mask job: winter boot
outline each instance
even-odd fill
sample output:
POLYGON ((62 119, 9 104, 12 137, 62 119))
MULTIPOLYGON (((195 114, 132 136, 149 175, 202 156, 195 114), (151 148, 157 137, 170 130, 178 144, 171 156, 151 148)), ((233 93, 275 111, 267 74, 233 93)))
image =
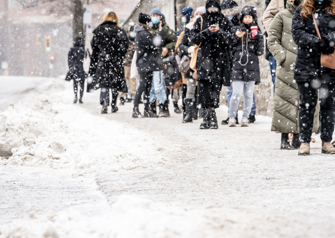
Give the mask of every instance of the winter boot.
POLYGON ((200 129, 209 129, 210 127, 209 128, 210 118, 210 114, 209 109, 204 109, 204 113, 205 111, 206 113, 203 118, 203 121, 200 125, 200 129))
POLYGON ((283 150, 290 150, 291 148, 291 147, 289 143, 289 137, 288 133, 282 133, 281 136, 281 145, 280 149, 283 150))
POLYGON ((133 109, 132 118, 142 118, 142 116, 140 112, 139 113, 139 109, 140 108, 136 107, 134 108, 133 109))
POLYGON ((147 118, 156 118, 158 117, 157 114, 152 112, 149 105, 146 107, 145 106, 144 113, 144 117, 147 118))
POLYGON ((120 97, 120 105, 124 105, 125 103, 125 99, 122 97, 120 97))
POLYGON ((112 106, 112 108, 111 112, 114 113, 115 113, 119 110, 117 106, 112 106))
POLYGON ((301 144, 299 138, 299 134, 293 134, 293 138, 291 143, 291 147, 294 149, 299 149, 301 144))
POLYGON ((298 155, 301 156, 311 155, 310 154, 310 144, 308 143, 301 143, 301 145, 298 151, 298 155))
POLYGON ((178 102, 173 102, 174 106, 174 112, 177 114, 181 114, 182 112, 179 107, 178 102))
POLYGON ((75 105, 77 102, 77 98, 75 98, 73 102, 75 105))
POLYGON ((80 105, 81 104, 83 104, 83 102, 81 98, 79 100, 80 105))
POLYGON ((212 110, 209 110, 210 117, 208 118, 210 119, 209 122, 209 129, 218 129, 218 125, 217 118, 216 114, 215 109, 210 109, 212 110))
POLYGON ((229 116, 226 120, 222 120, 221 123, 221 125, 228 125, 229 121, 229 116))
POLYGON ((200 108, 199 111, 199 118, 204 118, 206 115, 206 109, 202 108, 200 108))
POLYGON ((101 114, 107 114, 108 112, 108 107, 107 106, 103 106, 101 110, 101 114))
POLYGON ((192 117, 195 121, 196 120, 198 119, 198 111, 199 111, 197 106, 196 103, 197 102, 193 102, 192 117))
POLYGON ((166 112, 165 108, 165 105, 163 104, 159 104, 159 117, 167 117, 170 115, 166 112))
POLYGON ((232 117, 230 117, 229 120, 228 124, 230 128, 231 127, 236 127, 236 118, 232 117))
POLYGON ((151 112, 152 112, 157 115, 156 105, 156 101, 152 101, 154 102, 150 103, 150 108, 151 112))
POLYGON ((256 120, 255 115, 250 114, 248 119, 248 123, 250 124, 255 123, 256 120))
POLYGON ((185 115, 183 119, 182 123, 192 123, 193 121, 192 115, 193 109, 193 103, 192 99, 185 99, 185 105, 186 109, 185 111, 185 115))
POLYGON ((166 100, 164 104, 164 111, 168 118, 169 116, 170 118, 169 107, 169 100, 166 100))
POLYGON ((329 142, 322 142, 322 153, 325 154, 335 154, 335 149, 333 145, 329 142))
POLYGON ((127 103, 131 103, 132 102, 132 98, 126 98, 125 102, 127 103))

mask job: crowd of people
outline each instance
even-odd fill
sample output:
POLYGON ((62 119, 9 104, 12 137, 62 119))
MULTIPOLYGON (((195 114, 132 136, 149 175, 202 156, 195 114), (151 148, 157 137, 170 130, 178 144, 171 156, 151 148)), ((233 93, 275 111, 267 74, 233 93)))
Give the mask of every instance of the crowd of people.
MULTIPOLYGON (((180 17, 183 24, 183 28, 176 33, 169 27, 161 10, 155 7, 149 14, 139 13, 138 23, 129 27, 127 31, 121 29, 116 13, 110 12, 104 16, 104 21, 93 31, 92 52, 88 75, 92 80, 90 88, 100 89, 100 103, 102 107, 101 113, 106 115, 110 104, 112 113, 118 112, 117 101, 120 96, 120 104, 133 103, 132 118, 143 118, 170 117, 169 106, 171 99, 175 113, 182 114, 182 123, 190 123, 199 118, 203 119, 199 129, 218 129, 219 125, 215 110, 220 107, 221 89, 226 86, 226 96, 228 107, 228 118, 221 121, 221 125, 235 127, 239 124, 238 111, 240 101, 243 95, 243 113, 240 123, 243 128, 256 121, 256 102, 253 88, 261 82, 259 58, 264 54, 269 63, 273 83, 274 101, 274 111, 271 130, 281 133, 281 149, 298 149, 298 155, 309 155, 312 132, 321 133, 322 153, 335 155, 335 148, 331 143, 334 130, 335 94, 335 58, 334 52, 335 40, 335 0, 266 0, 266 9, 263 15, 264 30, 260 28, 255 7, 249 6, 240 6, 233 0, 207 0, 205 5, 197 8, 185 7, 180 17), (143 115, 139 110, 142 103, 144 107, 143 115), (181 97, 182 107, 177 104, 181 97)), ((80 92, 79 102, 82 103, 84 81, 87 76, 82 68, 85 55, 82 38, 76 38, 74 46, 69 53, 69 72, 66 80, 74 80, 75 104, 78 100, 77 93, 80 92)))

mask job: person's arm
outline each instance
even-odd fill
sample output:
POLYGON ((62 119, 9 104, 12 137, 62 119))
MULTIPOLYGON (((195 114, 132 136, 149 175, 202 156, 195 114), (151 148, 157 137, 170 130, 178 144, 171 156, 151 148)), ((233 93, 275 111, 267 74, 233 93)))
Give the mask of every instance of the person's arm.
POLYGON ((188 41, 189 35, 190 30, 186 28, 185 29, 185 33, 183 38, 179 46, 180 52, 183 54, 188 54, 189 44, 189 39, 188 41))
POLYGON ((73 52, 71 49, 68 54, 68 65, 69 69, 73 68, 74 65, 73 60, 74 54, 73 56, 73 52))
POLYGON ((169 29, 165 35, 164 38, 165 43, 166 43, 164 47, 170 50, 170 51, 174 51, 177 40, 177 36, 176 36, 175 32, 170 29, 169 29))
POLYGON ((258 28, 258 32, 257 37, 258 42, 256 51, 256 55, 259 56, 263 55, 264 53, 264 38, 262 33, 260 29, 261 28, 258 28))
POLYGON ((99 53, 99 42, 98 37, 95 33, 91 42, 92 51, 90 67, 89 68, 89 74, 90 76, 94 76, 96 71, 98 61, 99 53))
POLYGON ((272 0, 269 4, 265 11, 263 15, 263 24, 267 32, 268 31, 269 31, 270 26, 272 21, 276 15, 277 14, 279 13, 278 2, 283 0, 272 0))
POLYGON ((268 43, 267 43, 269 51, 270 51, 276 60, 278 65, 282 65, 286 58, 286 48, 285 50, 281 43, 283 28, 283 19, 281 14, 278 14, 274 19, 271 24, 268 33, 268 43))
POLYGON ((201 17, 196 20, 196 21, 193 28, 190 33, 190 38, 191 42, 197 45, 201 44, 204 41, 208 40, 212 33, 207 29, 205 29, 201 26, 202 22, 201 17), (202 31, 201 29, 202 27, 202 31))
POLYGON ((118 39, 119 43, 119 46, 117 50, 118 50, 119 54, 123 57, 126 55, 129 45, 129 41, 127 36, 124 30, 120 30, 118 39))
POLYGON ((320 41, 321 41, 316 35, 310 34, 306 32, 306 22, 300 15, 301 9, 300 5, 293 16, 292 25, 292 31, 291 29, 293 39, 296 45, 297 45, 302 48, 318 48, 320 45, 320 41))

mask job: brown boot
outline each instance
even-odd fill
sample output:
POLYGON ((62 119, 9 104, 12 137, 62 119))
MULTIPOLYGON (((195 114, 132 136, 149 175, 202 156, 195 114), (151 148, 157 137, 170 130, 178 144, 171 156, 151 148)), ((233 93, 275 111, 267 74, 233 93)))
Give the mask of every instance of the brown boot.
POLYGON ((322 142, 322 153, 325 154, 335 154, 335 149, 333 145, 329 142, 322 142))
POLYGON ((298 151, 298 155, 301 156, 311 155, 310 154, 310 144, 308 143, 301 143, 300 147, 298 151))

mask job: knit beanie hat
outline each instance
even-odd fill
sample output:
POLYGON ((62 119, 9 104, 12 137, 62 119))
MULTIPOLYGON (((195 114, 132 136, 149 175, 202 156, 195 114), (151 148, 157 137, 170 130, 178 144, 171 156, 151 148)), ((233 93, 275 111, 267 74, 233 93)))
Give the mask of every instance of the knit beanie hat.
POLYGON ((190 7, 187 7, 183 8, 183 9, 181 13, 186 16, 187 22, 189 22, 192 15, 193 9, 190 7))
POLYGON ((145 24, 146 24, 150 22, 151 20, 150 16, 146 14, 141 12, 139 15, 138 21, 140 22, 138 23, 145 24))
POLYGON ((197 8, 194 14, 195 15, 200 12, 203 14, 207 13, 206 12, 206 8, 203 6, 198 8, 197 8))
POLYGON ((152 10, 150 14, 151 17, 153 14, 157 14, 162 15, 162 13, 160 9, 159 8, 156 8, 152 9, 152 10))

